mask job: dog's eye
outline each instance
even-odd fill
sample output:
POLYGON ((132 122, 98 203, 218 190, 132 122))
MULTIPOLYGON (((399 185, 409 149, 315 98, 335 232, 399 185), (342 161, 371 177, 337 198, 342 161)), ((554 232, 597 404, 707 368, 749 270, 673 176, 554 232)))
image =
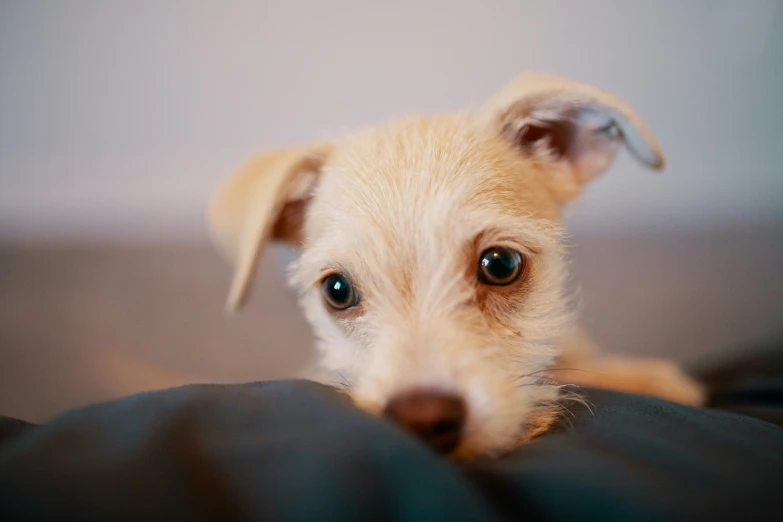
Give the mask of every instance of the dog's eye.
POLYGON ((326 277, 323 282, 323 290, 325 298, 328 304, 336 310, 344 310, 355 306, 359 301, 358 296, 349 280, 343 274, 335 273, 326 277))
POLYGON ((502 286, 511 284, 517 280, 523 272, 525 267, 525 259, 524 255, 517 251, 503 247, 494 247, 486 250, 481 254, 479 265, 479 280, 485 284, 502 286))

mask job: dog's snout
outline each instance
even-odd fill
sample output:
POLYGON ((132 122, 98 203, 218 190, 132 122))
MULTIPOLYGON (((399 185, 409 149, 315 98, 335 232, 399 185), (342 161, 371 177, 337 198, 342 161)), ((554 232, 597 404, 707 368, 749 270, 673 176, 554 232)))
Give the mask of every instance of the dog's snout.
POLYGON ((384 415, 392 419, 413 432, 434 449, 440 453, 447 454, 454 450, 459 444, 466 415, 466 410, 464 402, 460 397, 446 393, 424 390, 416 390, 404 393, 391 399, 384 410, 384 415))

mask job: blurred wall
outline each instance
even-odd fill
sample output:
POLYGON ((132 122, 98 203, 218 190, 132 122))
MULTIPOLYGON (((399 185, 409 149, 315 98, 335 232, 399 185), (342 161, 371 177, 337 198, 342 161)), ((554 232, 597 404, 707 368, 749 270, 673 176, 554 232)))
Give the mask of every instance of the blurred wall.
POLYGON ((332 132, 411 112, 437 112, 477 105, 521 70, 544 70, 592 82, 625 98, 646 118, 663 143, 671 165, 665 177, 650 177, 624 155, 610 180, 597 183, 575 210, 574 225, 586 230, 698 228, 783 220, 783 4, 778 0, 431 1, 372 2, 356 0, 307 1, 85 0, 54 1, 4 0, 0 4, 0 235, 53 236, 201 236, 204 204, 211 190, 249 155, 263 148, 322 137, 332 132))

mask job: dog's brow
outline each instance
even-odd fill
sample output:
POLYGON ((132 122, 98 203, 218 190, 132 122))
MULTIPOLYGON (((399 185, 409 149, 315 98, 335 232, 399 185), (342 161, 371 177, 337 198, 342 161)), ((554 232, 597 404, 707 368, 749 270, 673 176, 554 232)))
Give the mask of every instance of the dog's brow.
POLYGON ((338 265, 334 264, 329 264, 322 267, 319 271, 317 276, 310 281, 307 285, 307 287, 311 287, 319 283, 329 276, 335 274, 341 274, 348 275, 347 271, 342 267, 338 265))
POLYGON ((520 241, 520 239, 507 236, 502 236, 495 238, 491 241, 493 246, 497 246, 518 247, 529 252, 530 254, 539 255, 542 250, 538 244, 524 240, 520 241))
POLYGON ((519 247, 535 255, 540 254, 545 247, 546 240, 542 238, 542 231, 536 228, 526 227, 520 229, 520 227, 514 227, 518 229, 510 233, 509 228, 494 228, 486 229, 475 237, 474 244, 486 247, 490 245, 501 245, 519 247))

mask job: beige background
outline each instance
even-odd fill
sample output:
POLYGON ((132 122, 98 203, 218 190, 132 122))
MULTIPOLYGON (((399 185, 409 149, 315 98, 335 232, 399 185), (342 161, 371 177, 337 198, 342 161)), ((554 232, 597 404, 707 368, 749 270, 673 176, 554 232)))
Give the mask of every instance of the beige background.
POLYGON ((583 229, 705 228, 783 219, 783 103, 783 4, 778 0, 407 0, 388 2, 357 0, 66 0, 3 0, 0 11, 0 233, 65 237, 173 236, 201 234, 204 199, 226 174, 259 149, 305 141, 412 112, 439 112, 477 106, 521 70, 541 70, 574 77, 612 91, 633 105, 657 133, 670 161, 666 177, 653 178, 623 155, 610 181, 596 184, 575 211, 574 225, 583 229))

